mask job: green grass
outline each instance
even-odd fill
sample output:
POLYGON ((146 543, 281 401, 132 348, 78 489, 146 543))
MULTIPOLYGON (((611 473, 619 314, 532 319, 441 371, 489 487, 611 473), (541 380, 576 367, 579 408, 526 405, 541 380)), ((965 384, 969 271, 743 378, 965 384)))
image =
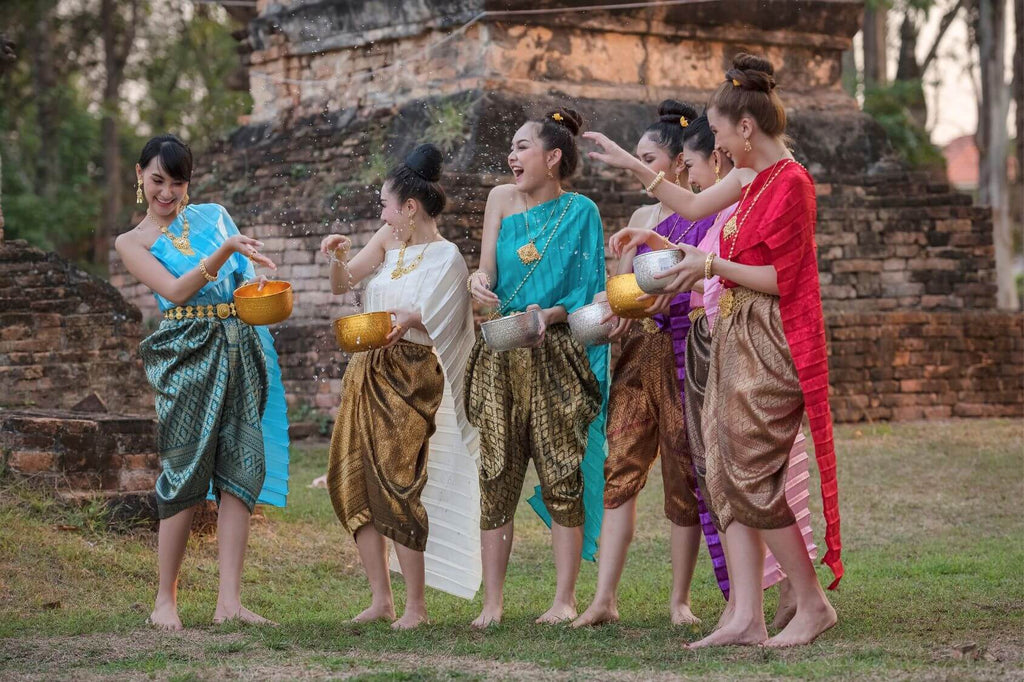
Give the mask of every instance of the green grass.
MULTIPOLYGON (((708 631, 723 607, 705 553, 701 556, 693 591, 693 609, 705 622, 698 628, 672 628, 668 623, 670 569, 667 547, 668 522, 662 517, 660 476, 652 475, 640 501, 640 524, 620 590, 621 624, 585 631, 535 626, 532 621, 550 602, 554 580, 548 534, 524 503, 520 508, 502 626, 482 634, 467 627, 481 605, 430 590, 427 602, 434 624, 414 632, 395 633, 385 624, 355 626, 345 622, 368 603, 368 592, 353 544, 338 525, 325 492, 304 487, 325 467, 326 449, 322 444, 295 448, 289 508, 265 510, 265 518, 254 520, 243 596, 248 606, 282 623, 280 627, 210 626, 217 582, 215 537, 193 536, 182 572, 179 607, 187 632, 164 636, 143 626, 155 589, 155 534, 137 529, 102 531, 98 513, 69 511, 40 492, 10 478, 0 479, 0 670, 13 677, 154 677, 165 679, 346 677, 352 679, 647 678, 654 674, 693 678, 1024 679, 1024 503, 1024 436, 1020 422, 991 420, 839 427, 837 433, 846 576, 840 591, 829 594, 840 616, 839 625, 810 647, 780 652, 752 649, 686 651, 681 645, 708 631), (82 531, 59 530, 70 520, 79 521, 82 531)), ((596 565, 584 563, 578 593, 582 608, 590 601, 596 580, 596 565)), ((403 600, 402 580, 394 577, 399 608, 403 600)), ((816 539, 821 543, 823 521, 814 516, 816 539)), ((776 598, 773 589, 765 597, 770 616, 776 598)))

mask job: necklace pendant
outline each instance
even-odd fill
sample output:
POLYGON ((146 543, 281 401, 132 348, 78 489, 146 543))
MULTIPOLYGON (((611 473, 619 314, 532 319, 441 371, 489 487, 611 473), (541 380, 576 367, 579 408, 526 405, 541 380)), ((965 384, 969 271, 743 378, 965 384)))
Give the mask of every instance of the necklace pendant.
POLYGON ((181 237, 172 239, 173 245, 184 255, 190 256, 195 254, 194 250, 187 239, 183 239, 181 237))
POLYGON ((723 228, 722 234, 726 239, 730 239, 734 237, 738 230, 737 222, 734 214, 726 223, 723 228))
POLYGON ((541 259, 541 255, 538 250, 534 242, 531 240, 517 250, 517 254, 522 263, 525 265, 535 262, 541 259))

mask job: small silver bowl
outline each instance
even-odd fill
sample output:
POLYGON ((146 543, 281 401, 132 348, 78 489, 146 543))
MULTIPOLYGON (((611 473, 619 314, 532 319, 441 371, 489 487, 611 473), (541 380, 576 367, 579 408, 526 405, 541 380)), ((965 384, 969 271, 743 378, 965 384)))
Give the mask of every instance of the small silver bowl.
POLYGON ((507 316, 486 322, 481 324, 481 333, 486 344, 492 349, 498 351, 504 351, 534 345, 540 337, 540 313, 536 308, 525 312, 512 314, 507 316))
POLYGON ((602 319, 611 313, 611 307, 607 300, 603 300, 582 306, 568 316, 568 322, 572 334, 583 346, 591 346, 604 345, 610 343, 609 335, 616 326, 616 322, 614 318, 602 324, 602 319))
POLYGON ((647 252, 635 257, 633 261, 633 270, 636 276, 638 286, 647 294, 659 294, 665 292, 672 278, 655 278, 656 274, 661 274, 682 261, 684 257, 683 251, 675 249, 663 249, 647 252))

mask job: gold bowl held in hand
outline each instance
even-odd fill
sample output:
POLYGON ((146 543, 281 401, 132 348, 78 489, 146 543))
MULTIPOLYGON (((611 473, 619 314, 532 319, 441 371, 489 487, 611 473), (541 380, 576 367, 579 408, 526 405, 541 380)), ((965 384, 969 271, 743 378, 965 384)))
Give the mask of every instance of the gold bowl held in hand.
POLYGON ((492 349, 498 351, 505 351, 535 345, 540 338, 540 314, 538 309, 532 309, 525 312, 516 313, 486 322, 481 325, 481 333, 486 344, 492 349))
POLYGON ((291 315, 293 306, 293 291, 290 283, 284 281, 270 280, 266 282, 261 290, 257 282, 245 284, 235 290, 233 295, 238 318, 250 325, 257 326, 275 324, 283 321, 291 315))
POLYGON ((388 342, 387 338, 393 327, 392 322, 392 313, 385 311, 379 311, 345 316, 335 319, 332 323, 337 343, 342 350, 349 353, 355 353, 384 347, 388 342))
POLYGON ((638 285, 636 275, 632 273, 628 273, 614 276, 608 279, 606 284, 608 300, 612 310, 617 316, 632 319, 639 319, 651 316, 644 310, 651 305, 653 301, 637 301, 638 297, 646 294, 638 285))
POLYGON ((645 292, 649 294, 659 294, 664 293, 671 282, 673 277, 656 278, 655 275, 663 273, 683 260, 684 254, 680 249, 662 249, 644 253, 635 257, 633 261, 633 269, 638 286, 645 292))
POLYGON ((610 343, 610 334, 616 326, 616 322, 614 318, 603 324, 601 320, 611 312, 610 304, 605 300, 601 300, 581 307, 568 315, 568 322, 572 334, 583 346, 591 346, 602 345, 610 343))

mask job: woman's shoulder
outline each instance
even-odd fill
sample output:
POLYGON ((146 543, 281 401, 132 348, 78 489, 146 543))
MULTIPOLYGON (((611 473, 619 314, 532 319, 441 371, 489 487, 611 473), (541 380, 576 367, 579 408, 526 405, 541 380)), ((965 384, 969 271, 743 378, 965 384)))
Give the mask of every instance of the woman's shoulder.
POLYGON ((574 204, 580 209, 593 212, 599 214, 599 209, 596 203, 587 196, 578 192, 574 192, 575 196, 573 199, 574 204))

